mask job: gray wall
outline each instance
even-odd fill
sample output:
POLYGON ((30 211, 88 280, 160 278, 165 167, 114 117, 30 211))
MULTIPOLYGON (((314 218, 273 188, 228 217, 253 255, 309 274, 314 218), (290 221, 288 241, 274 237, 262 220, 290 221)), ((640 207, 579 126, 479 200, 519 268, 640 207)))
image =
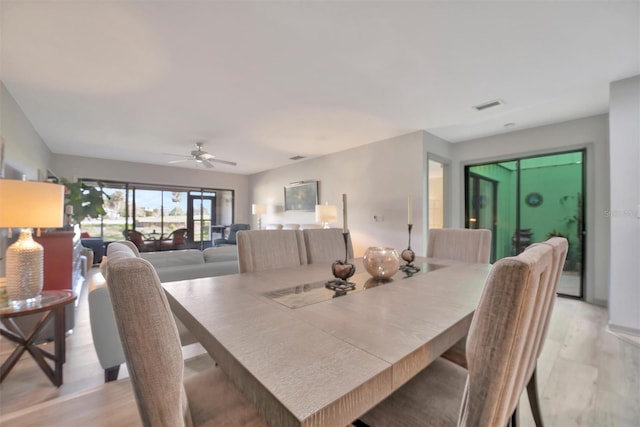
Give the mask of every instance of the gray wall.
POLYGON ((611 171, 610 190, 611 202, 610 209, 607 213, 610 217, 611 249, 610 254, 609 307, 610 327, 640 334, 640 75, 635 77, 611 83, 610 91, 610 167, 611 171))
POLYGON ((493 136, 454 144, 453 148, 452 183, 456 196, 452 202, 453 225, 462 227, 464 223, 464 165, 510 159, 525 156, 586 148, 587 193, 585 199, 586 246, 585 251, 585 299, 591 303, 605 304, 608 298, 609 254, 609 218, 604 214, 609 208, 609 150, 608 118, 607 114, 493 136))

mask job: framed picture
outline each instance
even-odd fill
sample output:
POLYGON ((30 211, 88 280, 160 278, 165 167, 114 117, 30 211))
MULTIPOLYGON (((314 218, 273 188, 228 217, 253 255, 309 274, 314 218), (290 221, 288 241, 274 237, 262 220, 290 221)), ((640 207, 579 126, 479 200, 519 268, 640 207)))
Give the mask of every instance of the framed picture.
POLYGON ((285 211, 315 211, 315 205, 318 204, 318 181, 307 181, 305 182, 299 182, 286 185, 284 189, 284 201, 285 211))

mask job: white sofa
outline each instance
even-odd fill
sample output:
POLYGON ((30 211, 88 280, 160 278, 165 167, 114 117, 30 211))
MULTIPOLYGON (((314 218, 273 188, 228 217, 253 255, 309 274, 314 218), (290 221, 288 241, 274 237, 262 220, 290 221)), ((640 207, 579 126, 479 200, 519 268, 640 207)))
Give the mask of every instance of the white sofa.
MULTIPOLYGON (((156 269, 161 282, 167 282, 233 274, 238 272, 237 250, 235 246, 209 248, 204 250, 183 250, 140 253, 136 252, 140 257, 148 260, 156 269)), ((105 372, 105 382, 117 379, 120 366, 125 360, 114 316, 106 281, 102 273, 98 272, 94 274, 91 280, 88 297, 90 320, 94 346, 100 363, 105 372)), ((187 345, 196 341, 177 318, 176 321, 182 344, 187 345)), ((108 255, 104 262, 108 262, 108 255)))

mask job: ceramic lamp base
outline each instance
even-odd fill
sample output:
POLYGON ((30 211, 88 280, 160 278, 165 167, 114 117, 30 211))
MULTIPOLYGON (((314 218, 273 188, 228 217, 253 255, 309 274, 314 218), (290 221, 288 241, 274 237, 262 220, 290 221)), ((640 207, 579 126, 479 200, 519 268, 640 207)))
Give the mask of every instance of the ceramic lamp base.
POLYGON ((38 305, 40 301, 40 297, 43 285, 43 255, 44 251, 41 245, 33 240, 30 229, 22 229, 18 240, 7 249, 6 260, 6 292, 11 305, 15 308, 19 308, 38 305))

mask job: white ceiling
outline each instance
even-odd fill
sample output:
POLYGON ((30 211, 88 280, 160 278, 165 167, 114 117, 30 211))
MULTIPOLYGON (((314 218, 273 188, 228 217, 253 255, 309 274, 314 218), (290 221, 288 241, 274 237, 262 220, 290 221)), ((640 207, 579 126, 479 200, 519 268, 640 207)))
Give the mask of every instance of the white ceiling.
POLYGON ((248 174, 292 163, 291 155, 319 156, 422 129, 453 142, 608 112, 608 83, 640 73, 640 10, 638 1, 567 2, 481 1, 464 2, 336 1, 278 2, 150 1, 1 1, 1 79, 52 152, 160 164, 191 152, 195 141, 205 141, 205 149, 220 158, 238 162, 236 167, 216 163, 215 171, 248 174), (499 98, 505 105, 478 113, 471 106, 499 98))

